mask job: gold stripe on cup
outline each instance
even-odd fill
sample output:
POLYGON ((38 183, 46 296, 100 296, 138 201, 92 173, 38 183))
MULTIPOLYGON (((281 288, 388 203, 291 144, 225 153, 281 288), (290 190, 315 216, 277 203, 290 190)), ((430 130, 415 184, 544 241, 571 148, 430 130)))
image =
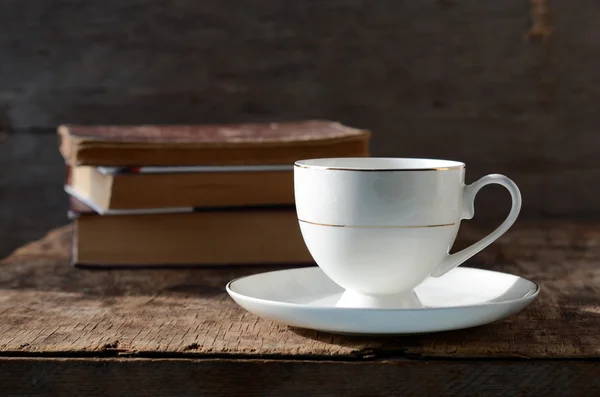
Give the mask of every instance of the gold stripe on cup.
POLYGON ((307 221, 300 219, 297 220, 300 222, 320 226, 336 227, 359 228, 404 228, 408 229, 415 228, 427 228, 442 227, 453 226, 457 223, 438 224, 432 225, 411 225, 401 226, 389 225, 375 226, 349 225, 329 224, 319 223, 307 221))
POLYGON ((448 167, 426 168, 421 168, 405 169, 401 168, 389 169, 364 169, 342 168, 330 167, 324 166, 306 165, 295 163, 294 166, 300 168, 308 169, 329 170, 344 171, 367 172, 404 172, 427 171, 448 171, 462 169, 466 167, 464 165, 448 167))

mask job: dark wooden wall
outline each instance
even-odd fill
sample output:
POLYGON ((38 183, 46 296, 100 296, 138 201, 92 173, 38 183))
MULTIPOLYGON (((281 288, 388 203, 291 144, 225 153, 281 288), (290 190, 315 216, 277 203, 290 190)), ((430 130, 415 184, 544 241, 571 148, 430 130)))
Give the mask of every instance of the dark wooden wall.
MULTIPOLYGON (((422 156, 458 159, 467 162, 469 182, 488 172, 506 173, 521 186, 524 199, 523 217, 599 215, 600 99, 600 4, 593 0, 570 2, 535 0, 480 1, 476 0, 304 0, 300 1, 184 0, 175 1, 137 0, 0 0, 0 123, 6 135, 0 145, 0 257, 18 245, 43 234, 50 227, 66 222, 62 162, 56 150, 55 127, 62 122, 109 123, 146 123, 213 122, 326 118, 373 130, 372 151, 376 156, 422 156)), ((499 217, 508 209, 508 195, 491 187, 477 204, 479 217, 499 217)))

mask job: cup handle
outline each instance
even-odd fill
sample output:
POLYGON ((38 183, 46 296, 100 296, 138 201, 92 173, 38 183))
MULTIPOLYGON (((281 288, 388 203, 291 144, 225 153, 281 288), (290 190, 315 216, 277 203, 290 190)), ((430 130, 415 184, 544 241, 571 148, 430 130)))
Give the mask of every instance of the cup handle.
POLYGON ((475 197, 480 189, 489 184, 498 184, 504 186, 510 193, 512 200, 511 210, 503 223, 487 236, 470 246, 456 253, 447 256, 437 270, 432 273, 431 277, 439 277, 458 266, 485 248, 501 236, 513 225, 517 218, 520 211, 522 202, 520 192, 516 184, 506 176, 498 174, 491 174, 483 177, 470 185, 464 186, 463 203, 463 210, 461 219, 471 219, 474 215, 474 203, 475 197))

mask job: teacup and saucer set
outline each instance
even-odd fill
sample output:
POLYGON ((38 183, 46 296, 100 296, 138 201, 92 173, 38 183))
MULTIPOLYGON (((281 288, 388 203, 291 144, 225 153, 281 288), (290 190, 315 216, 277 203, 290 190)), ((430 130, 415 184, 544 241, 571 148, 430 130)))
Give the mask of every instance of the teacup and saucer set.
POLYGON ((459 266, 503 235, 517 219, 521 206, 521 195, 515 183, 505 176, 497 174, 487 175, 469 185, 465 184, 465 163, 434 159, 385 158, 365 157, 313 159, 297 161, 294 168, 294 182, 296 209, 302 235, 308 249, 318 266, 274 271, 239 278, 228 283, 227 292, 241 307, 261 317, 292 326, 342 334, 404 334, 446 331, 482 325, 508 317, 520 311, 535 299, 540 289, 537 284, 516 275, 459 266), (489 184, 501 184, 511 193, 512 205, 508 216, 500 226, 476 243, 458 252, 449 255, 462 220, 473 218, 475 196, 481 188, 489 184))

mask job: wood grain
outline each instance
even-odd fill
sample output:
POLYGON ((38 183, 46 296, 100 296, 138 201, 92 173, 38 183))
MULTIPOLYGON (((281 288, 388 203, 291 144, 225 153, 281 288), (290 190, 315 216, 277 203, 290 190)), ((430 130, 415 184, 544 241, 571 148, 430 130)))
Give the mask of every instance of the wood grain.
MULTIPOLYGON (((44 239, 21 248, 2 262, 0 276, 0 351, 5 355, 37 355, 165 357, 255 357, 298 358, 462 358, 597 358, 600 354, 600 222, 558 221, 520 222, 499 241, 475 257, 469 266, 501 270, 521 275, 539 283, 543 291, 535 302, 518 315, 497 323, 466 330, 421 336, 378 338, 346 337, 300 329, 293 329, 264 320, 242 310, 225 293, 224 286, 231 278, 266 270, 270 268, 247 267, 193 270, 87 271, 72 269, 68 264, 69 228, 55 230, 44 239)), ((467 222, 461 232, 457 249, 491 231, 490 226, 473 227, 467 222)))
POLYGON ((600 388, 600 379, 597 375, 600 368, 599 361, 531 360, 504 361, 406 360, 380 360, 361 362, 195 359, 56 359, 0 358, 0 382, 6 395, 17 396, 79 395, 94 396, 146 396, 151 395, 168 396, 254 396, 258 397, 281 396, 297 397, 314 396, 322 397, 345 396, 355 397, 440 396, 470 397, 474 396, 501 397, 507 396, 586 397, 598 395, 600 388))
MULTIPOLYGON (((373 4, 348 0, 336 1, 307 0, 300 3, 262 0, 249 7, 243 0, 205 1, 202 5, 190 0, 167 3, 156 1, 130 0, 125 4, 117 0, 30 0, 27 5, 15 0, 7 0, 0 15, 0 58, 7 60, 0 75, 0 104, 12 129, 52 128, 63 122, 161 123, 284 118, 338 117, 358 125, 378 123, 389 133, 408 130, 393 120, 405 116, 410 120, 483 118, 491 125, 493 119, 552 117, 554 112, 540 106, 543 93, 538 85, 544 53, 526 36, 533 24, 530 20, 531 6, 522 0, 505 0, 501 5, 476 1, 411 3, 385 0, 373 4)), ((594 28, 593 19, 576 18, 596 8, 589 6, 552 22, 564 25, 573 20, 584 26, 575 31, 594 28)), ((562 46, 558 66, 569 65, 572 46, 562 46)), ((598 49, 596 41, 583 37, 578 46, 588 50, 598 49)), ((593 72, 595 63, 579 63, 578 68, 593 72)), ((585 90, 585 102, 590 102, 593 85, 585 90)), ((562 35, 571 35, 569 30, 559 30, 562 35)), ((552 72, 554 65, 542 64, 552 72)))

